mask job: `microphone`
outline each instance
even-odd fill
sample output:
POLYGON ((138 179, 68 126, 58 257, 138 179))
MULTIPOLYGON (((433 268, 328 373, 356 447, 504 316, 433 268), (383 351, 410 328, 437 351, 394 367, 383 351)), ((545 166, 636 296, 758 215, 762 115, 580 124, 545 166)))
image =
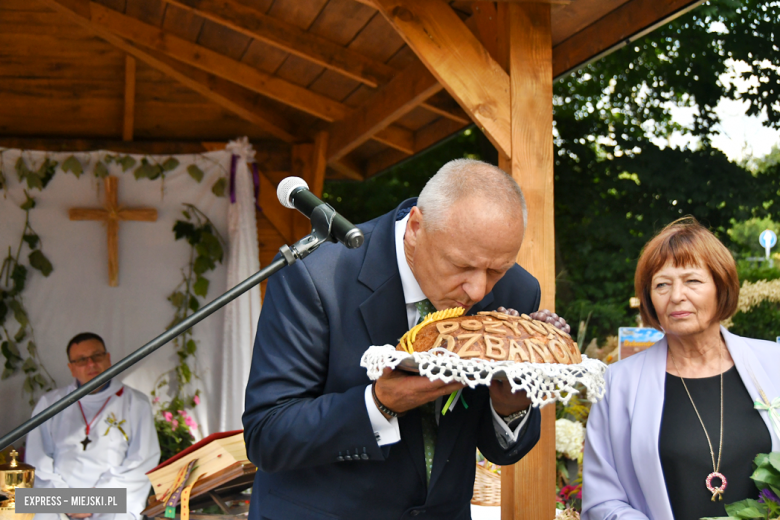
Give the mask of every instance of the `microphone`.
MULTIPOLYGON (((332 207, 324 202, 309 191, 307 183, 300 177, 288 177, 281 181, 277 188, 277 195, 280 202, 285 207, 298 210, 305 216, 310 219, 315 208, 323 204, 332 209, 332 207)), ((334 211, 330 231, 331 238, 340 242, 350 249, 360 247, 364 240, 364 235, 356 226, 334 211)))

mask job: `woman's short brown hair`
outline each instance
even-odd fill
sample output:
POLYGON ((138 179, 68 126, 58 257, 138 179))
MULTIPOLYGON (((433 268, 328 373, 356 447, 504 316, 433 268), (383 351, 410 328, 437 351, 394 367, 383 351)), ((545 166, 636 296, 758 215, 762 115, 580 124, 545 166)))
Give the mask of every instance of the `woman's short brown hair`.
POLYGON ((729 318, 736 312, 740 287, 735 262, 729 250, 708 230, 693 217, 684 217, 668 225, 646 244, 640 256, 635 275, 635 292, 640 301, 640 311, 643 322, 647 325, 660 330, 661 326, 651 298, 652 277, 670 261, 674 267, 699 266, 708 268, 717 288, 718 312, 716 319, 721 320, 729 318))

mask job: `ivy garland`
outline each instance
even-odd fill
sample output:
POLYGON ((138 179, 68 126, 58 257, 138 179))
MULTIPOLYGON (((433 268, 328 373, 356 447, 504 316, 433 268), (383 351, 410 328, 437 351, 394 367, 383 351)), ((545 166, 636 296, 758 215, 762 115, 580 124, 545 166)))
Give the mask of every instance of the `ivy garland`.
MULTIPOLYGON (((210 283, 205 274, 215 269, 218 263, 222 262, 224 255, 224 241, 209 218, 200 210, 192 204, 184 204, 185 208, 182 213, 185 220, 177 220, 173 228, 176 240, 185 239, 190 245, 189 263, 182 269, 182 279, 171 294, 167 298, 174 308, 174 317, 167 329, 175 326, 200 308, 201 302, 207 295, 210 283)), ((158 405, 156 423, 159 438, 164 438, 172 453, 177 453, 191 444, 192 438, 188 428, 195 422, 173 421, 172 417, 186 417, 185 409, 195 407, 199 402, 200 390, 187 391, 188 387, 195 379, 199 379, 195 366, 190 364, 188 360, 194 356, 197 350, 197 344, 193 337, 193 330, 191 327, 173 341, 179 364, 170 372, 166 372, 159 377, 152 392, 153 402, 158 405), (159 402, 165 387, 170 401, 159 402)))
MULTIPOLYGON (((30 251, 27 258, 30 267, 39 271, 47 278, 54 268, 43 253, 41 240, 30 224, 30 212, 35 206, 35 200, 28 194, 27 189, 43 191, 57 171, 58 163, 47 156, 37 169, 30 169, 21 155, 14 166, 19 182, 28 186, 24 191, 26 200, 20 207, 25 211, 26 216, 21 238, 15 254, 10 246, 0 269, 0 347, 5 362, 0 379, 7 379, 21 370, 25 373, 24 392, 30 395, 30 405, 35 406, 37 390, 50 391, 56 383, 39 358, 32 327, 22 296, 29 271, 22 261, 21 255, 25 244, 30 251), (15 334, 10 334, 8 318, 12 315, 19 327, 15 334), (18 345, 27 340, 26 354, 21 352, 18 345)), ((173 228, 177 239, 186 238, 191 246, 190 262, 182 281, 168 298, 176 309, 174 320, 168 328, 178 323, 200 307, 199 297, 205 298, 210 281, 202 275, 213 270, 223 257, 223 241, 206 215, 192 205, 186 204, 183 214, 187 221, 178 220, 173 228)), ((172 156, 160 161, 144 156, 139 162, 133 156, 105 154, 98 159, 93 170, 95 178, 102 179, 110 175, 108 165, 115 164, 121 167, 123 174, 132 169, 134 179, 165 180, 165 175, 179 166, 180 162, 172 156)), ((164 411, 179 411, 199 403, 199 389, 191 395, 185 395, 184 387, 197 377, 187 360, 195 354, 197 347, 190 329, 173 341, 180 361, 175 370, 177 384, 171 401, 164 404, 164 411)), ((80 178, 89 162, 83 163, 74 155, 70 155, 58 166, 62 171, 80 178)), ((227 189, 227 175, 223 175, 211 186, 214 196, 225 197, 227 189)), ((187 167, 188 174, 200 184, 205 175, 202 169, 193 164, 187 167)), ((3 168, 2 156, 7 150, 0 150, 0 189, 7 194, 8 184, 3 168)), ((159 382, 151 395, 156 396, 162 387, 169 385, 168 379, 159 382)))
MULTIPOLYGON (((30 272, 27 266, 37 270, 47 278, 54 268, 42 250, 42 241, 31 225, 30 220, 30 212, 35 206, 35 200, 25 188, 24 192, 26 200, 20 206, 25 212, 25 220, 19 242, 15 254, 10 246, 0 268, 0 349, 5 360, 0 379, 6 380, 21 370, 24 374, 23 392, 28 395, 30 407, 35 405, 37 391, 49 391, 55 386, 55 382, 41 361, 35 341, 34 330, 24 304, 23 293, 30 272), (26 246, 29 251, 26 266, 23 262, 22 253, 26 246), (12 323, 11 316, 18 327, 15 334, 11 334, 12 323), (18 346, 27 341, 24 353, 18 346)), ((54 175, 57 162, 46 158, 37 170, 30 170, 21 157, 16 162, 15 169, 20 182, 26 182, 29 189, 43 190, 54 175)), ((0 185, 7 191, 7 184, 4 175, 0 167, 0 185)), ((0 166, 2 166, 2 152, 0 152, 0 166)))

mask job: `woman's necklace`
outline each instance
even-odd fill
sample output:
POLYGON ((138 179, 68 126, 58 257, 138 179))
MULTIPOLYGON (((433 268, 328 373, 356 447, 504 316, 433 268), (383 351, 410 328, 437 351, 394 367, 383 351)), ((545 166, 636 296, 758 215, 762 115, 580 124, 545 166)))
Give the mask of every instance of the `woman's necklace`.
POLYGON ((713 472, 709 474, 705 481, 707 489, 712 493, 712 501, 716 501, 716 497, 722 501, 727 485, 727 479, 719 470, 721 460, 723 436, 723 391, 722 350, 720 350, 719 368, 720 376, 720 441, 718 457, 716 465, 714 453, 710 437, 683 378, 670 348, 669 353, 676 370, 680 376, 683 385, 694 409, 706 436, 710 450, 713 468, 713 472), (712 486, 712 480, 717 477, 721 482, 720 486, 712 486))

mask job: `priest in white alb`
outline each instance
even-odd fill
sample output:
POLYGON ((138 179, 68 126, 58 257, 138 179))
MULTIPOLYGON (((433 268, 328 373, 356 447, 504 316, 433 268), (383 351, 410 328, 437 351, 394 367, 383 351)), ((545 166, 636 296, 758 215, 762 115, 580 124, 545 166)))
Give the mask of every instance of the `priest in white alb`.
MULTIPOLYGON (((140 520, 150 489, 150 483, 145 474, 159 463, 160 450, 149 399, 143 394, 114 379, 55 416, 28 434, 25 460, 36 468, 35 488, 127 488, 127 515, 101 514, 72 514, 70 518, 89 518, 93 520, 140 520)), ((66 387, 57 389, 42 396, 33 413, 35 415, 80 386, 91 380, 111 366, 110 354, 106 350, 103 340, 97 334, 83 333, 72 338, 67 347, 68 364, 75 381, 66 387)), ((35 520, 52 520, 59 516, 38 514, 35 520)))

